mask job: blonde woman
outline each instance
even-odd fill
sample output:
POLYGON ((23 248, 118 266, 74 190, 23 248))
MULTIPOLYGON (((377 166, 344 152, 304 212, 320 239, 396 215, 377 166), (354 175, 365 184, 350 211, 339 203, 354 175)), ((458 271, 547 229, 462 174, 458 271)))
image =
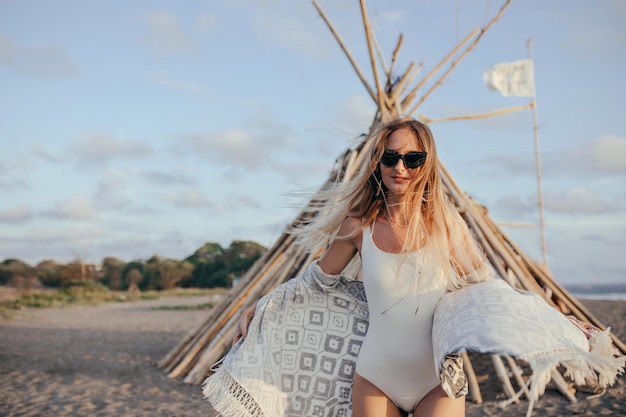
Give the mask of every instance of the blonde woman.
MULTIPOLYGON (((463 220, 444 194, 433 135, 427 126, 411 118, 398 118, 384 125, 366 141, 362 150, 365 160, 350 180, 326 187, 318 198, 325 204, 309 206, 310 220, 293 229, 298 242, 315 253, 322 247, 325 252, 299 276, 284 283, 242 313, 231 350, 215 373, 206 380, 202 391, 218 412, 227 417, 306 417, 312 416, 398 417, 456 417, 465 415, 466 384, 459 353, 469 351, 510 355, 527 361, 534 372, 527 381, 530 388, 528 415, 556 368, 563 365, 576 383, 596 380, 601 387, 612 383, 623 370, 626 358, 612 348, 609 334, 589 324, 569 320, 535 293, 515 289, 494 276, 463 220), (344 277, 356 268, 363 282, 344 277)), ((524 387, 506 403, 513 401, 528 388, 524 387)))
MULTIPOLYGON (((313 248, 330 243, 317 264, 325 274, 340 274, 355 257, 361 257, 362 275, 369 308, 369 329, 358 356, 352 394, 353 414, 359 417, 401 416, 411 412, 414 416, 464 416, 465 397, 449 398, 442 389, 435 368, 431 335, 433 315, 436 303, 446 290, 464 285, 472 271, 480 270, 482 274, 472 274, 472 279, 489 276, 483 257, 473 243, 466 225, 450 205, 443 191, 433 134, 426 125, 410 118, 399 118, 383 126, 366 145, 367 160, 349 182, 329 187, 325 192, 330 212, 317 217, 315 221, 295 229, 299 242, 313 248)), ((235 341, 245 335, 254 310, 250 308, 242 317, 235 341)))

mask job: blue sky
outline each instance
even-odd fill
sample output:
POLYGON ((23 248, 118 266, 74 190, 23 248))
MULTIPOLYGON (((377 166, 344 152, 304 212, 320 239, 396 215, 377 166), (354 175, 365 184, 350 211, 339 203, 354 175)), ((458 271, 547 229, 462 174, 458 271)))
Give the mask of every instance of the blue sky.
MULTIPOLYGON (((370 126, 375 107, 341 50, 310 1, 249 0, 209 1, 67 1, 0 0, 0 259, 19 258, 34 264, 44 259, 99 261, 111 255, 128 261, 158 255, 181 259, 209 240, 227 246, 234 239, 253 240, 270 247, 297 213, 304 200, 292 194, 317 189, 327 177, 337 156, 370 126)), ((518 0, 417 112, 432 118, 483 112, 528 102, 529 98, 503 96, 486 88, 481 76, 491 65, 527 58, 526 42, 533 39, 544 196, 548 266, 561 283, 626 282, 626 83, 626 5, 618 0, 518 0)), ((497 222, 539 223, 531 111, 482 120, 433 123, 442 160, 465 190, 488 209, 497 222)), ((405 37, 396 68, 402 73, 410 62, 423 63, 425 74, 473 28, 484 24, 503 4, 495 1, 377 1, 367 2, 374 29, 385 55, 389 57, 401 32, 405 37)), ((373 84, 358 1, 319 1, 373 84)), ((541 259, 539 229, 506 227, 502 230, 533 258, 541 259)))

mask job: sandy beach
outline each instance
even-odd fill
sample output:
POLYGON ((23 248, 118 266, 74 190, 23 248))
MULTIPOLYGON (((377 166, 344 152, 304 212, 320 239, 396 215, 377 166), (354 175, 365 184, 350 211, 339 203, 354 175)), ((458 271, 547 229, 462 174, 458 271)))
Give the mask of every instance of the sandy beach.
MULTIPOLYGON (((0 319, 0 416, 56 416, 60 417, 115 416, 176 417, 217 416, 209 404, 203 400, 199 386, 190 386, 167 376, 153 365, 206 317, 207 312, 200 310, 158 310, 159 306, 196 305, 211 301, 206 297, 174 297, 156 300, 44 309, 26 309, 18 312, 15 317, 0 319)), ((550 385, 534 409, 533 416, 626 416, 626 377, 622 377, 602 395, 588 397, 594 393, 577 391, 578 403, 571 403, 550 385)), ((496 403, 504 398, 495 375, 486 365, 484 373, 480 368, 485 359, 474 364, 480 379, 484 404, 467 403, 467 416, 525 416, 528 404, 525 399, 502 410, 496 403)), ((589 310, 623 340, 626 340, 626 301, 582 300, 589 310)))

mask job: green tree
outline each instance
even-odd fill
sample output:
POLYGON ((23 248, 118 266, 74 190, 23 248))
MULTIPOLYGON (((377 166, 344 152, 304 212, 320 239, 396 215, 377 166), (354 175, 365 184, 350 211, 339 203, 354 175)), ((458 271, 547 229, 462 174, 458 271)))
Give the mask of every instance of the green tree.
POLYGON ((202 262, 195 266, 192 272, 190 280, 189 279, 185 286, 192 287, 205 288, 228 287, 230 286, 230 282, 228 278, 228 274, 224 272, 226 268, 224 261, 220 259, 210 262, 202 262))
POLYGON ((222 256, 224 254, 224 250, 218 243, 212 242, 206 242, 203 246, 199 248, 191 255, 184 260, 196 265, 200 263, 211 262, 222 256))
POLYGON ((144 278, 144 272, 145 266, 143 262, 135 260, 130 262, 125 265, 122 271, 122 288, 120 289, 126 290, 133 284, 139 286, 142 282, 144 278), (129 275, 133 270, 137 271, 133 273, 132 277, 129 277, 129 275))
POLYGON ((27 263, 17 259, 5 259, 0 265, 0 284, 6 284, 18 277, 26 278, 31 277, 36 275, 34 269, 27 263))
POLYGON ((123 261, 113 257, 105 257, 102 262, 102 283, 110 289, 113 290, 119 290, 123 289, 122 274, 126 265, 127 264, 123 261))
POLYGON ((172 259, 163 259, 155 258, 146 263, 146 266, 150 272, 149 276, 151 280, 150 286, 159 290, 171 289, 177 286, 183 280, 191 275, 193 270, 193 265, 189 262, 180 261, 172 259))
POLYGON ((143 280, 143 275, 139 269, 134 268, 129 271, 126 276, 126 281, 127 285, 126 288, 132 288, 139 287, 140 284, 143 280))
POLYGON ((57 263, 52 260, 43 260, 37 264, 35 268, 37 276, 39 280, 44 286, 49 287, 60 287, 63 285, 64 277, 62 273, 62 265, 57 263))

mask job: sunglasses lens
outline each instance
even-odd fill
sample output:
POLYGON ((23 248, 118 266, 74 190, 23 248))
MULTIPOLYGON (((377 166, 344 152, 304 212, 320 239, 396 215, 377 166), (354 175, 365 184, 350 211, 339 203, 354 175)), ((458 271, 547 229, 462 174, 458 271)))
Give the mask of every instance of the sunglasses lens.
POLYGON ((403 160, 407 168, 414 169, 424 164, 426 158, 426 154, 422 152, 411 152, 403 156, 403 160))
POLYGON ((399 160, 402 156, 398 153, 385 151, 382 156, 381 160, 382 164, 388 167, 392 167, 396 165, 399 160))
POLYGON ((396 165, 401 158, 404 163, 406 168, 413 169, 417 168, 424 164, 426 157, 426 152, 410 152, 403 155, 393 151, 389 151, 385 150, 381 158, 381 163, 388 167, 392 167, 396 165))

